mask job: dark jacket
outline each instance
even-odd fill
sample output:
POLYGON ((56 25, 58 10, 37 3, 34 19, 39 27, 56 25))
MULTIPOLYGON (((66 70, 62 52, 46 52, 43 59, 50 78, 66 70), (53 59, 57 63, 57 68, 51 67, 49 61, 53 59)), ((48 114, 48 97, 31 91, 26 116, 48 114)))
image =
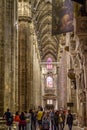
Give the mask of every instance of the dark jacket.
POLYGON ((74 124, 73 123, 73 115, 71 113, 67 115, 67 119, 66 123, 70 125, 74 124))

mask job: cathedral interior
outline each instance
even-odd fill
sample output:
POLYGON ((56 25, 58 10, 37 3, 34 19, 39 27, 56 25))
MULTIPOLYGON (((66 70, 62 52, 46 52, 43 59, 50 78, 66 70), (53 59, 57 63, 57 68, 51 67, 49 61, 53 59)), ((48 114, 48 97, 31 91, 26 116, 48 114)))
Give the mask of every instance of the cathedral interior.
POLYGON ((73 10, 74 15, 74 19, 73 23, 74 27, 74 31, 60 34, 52 35, 52 19, 53 21, 52 14, 52 0, 0 0, 0 115, 2 115, 7 108, 10 108, 12 112, 18 111, 29 110, 29 108, 37 109, 41 105, 43 108, 52 109, 50 108, 59 109, 63 108, 64 110, 71 109, 73 113, 77 113, 79 120, 82 125, 87 126, 87 0, 85 0, 85 4, 82 5, 78 3, 73 1, 74 11, 73 10))

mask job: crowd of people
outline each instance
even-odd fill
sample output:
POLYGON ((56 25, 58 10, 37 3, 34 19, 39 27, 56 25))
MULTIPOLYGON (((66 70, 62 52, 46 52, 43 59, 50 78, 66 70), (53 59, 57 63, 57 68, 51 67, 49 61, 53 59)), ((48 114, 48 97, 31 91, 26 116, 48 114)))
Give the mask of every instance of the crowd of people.
POLYGON ((67 114, 65 111, 61 110, 53 110, 55 109, 47 110, 43 110, 42 106, 41 108, 40 106, 39 109, 37 111, 35 110, 30 109, 29 112, 25 111, 20 113, 17 111, 13 117, 13 115, 9 109, 6 109, 8 110, 4 113, 3 117, 6 121, 6 124, 9 128, 10 130, 14 121, 15 125, 16 123, 17 129, 18 130, 64 130, 65 124, 67 124, 69 129, 70 130, 72 130, 73 121, 73 117, 70 110, 69 110, 67 114))

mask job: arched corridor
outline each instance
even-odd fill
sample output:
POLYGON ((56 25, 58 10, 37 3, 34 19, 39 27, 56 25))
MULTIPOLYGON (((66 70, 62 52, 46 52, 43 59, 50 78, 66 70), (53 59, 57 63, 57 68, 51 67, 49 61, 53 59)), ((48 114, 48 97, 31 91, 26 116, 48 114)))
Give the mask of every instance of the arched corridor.
POLYGON ((2 117, 5 111, 9 108, 14 115, 17 111, 21 112, 24 111, 28 111, 31 109, 38 111, 38 107, 41 106, 45 110, 49 110, 53 109, 55 110, 59 110, 63 109, 65 111, 71 110, 72 113, 77 115, 79 123, 79 127, 87 127, 87 0, 81 1, 77 0, 1 0, 0 5, 0 116, 2 117), (70 30, 67 29, 71 26, 70 30), (61 13, 63 9, 63 14, 61 13), (67 11, 65 10, 67 7, 67 11))

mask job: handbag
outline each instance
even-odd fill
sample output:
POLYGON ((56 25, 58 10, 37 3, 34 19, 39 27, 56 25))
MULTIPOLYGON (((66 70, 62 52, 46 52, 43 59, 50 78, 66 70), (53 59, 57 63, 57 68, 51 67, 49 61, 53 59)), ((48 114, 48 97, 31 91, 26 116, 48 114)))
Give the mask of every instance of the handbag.
POLYGON ((30 119, 28 117, 26 120, 26 123, 30 123, 30 119))

